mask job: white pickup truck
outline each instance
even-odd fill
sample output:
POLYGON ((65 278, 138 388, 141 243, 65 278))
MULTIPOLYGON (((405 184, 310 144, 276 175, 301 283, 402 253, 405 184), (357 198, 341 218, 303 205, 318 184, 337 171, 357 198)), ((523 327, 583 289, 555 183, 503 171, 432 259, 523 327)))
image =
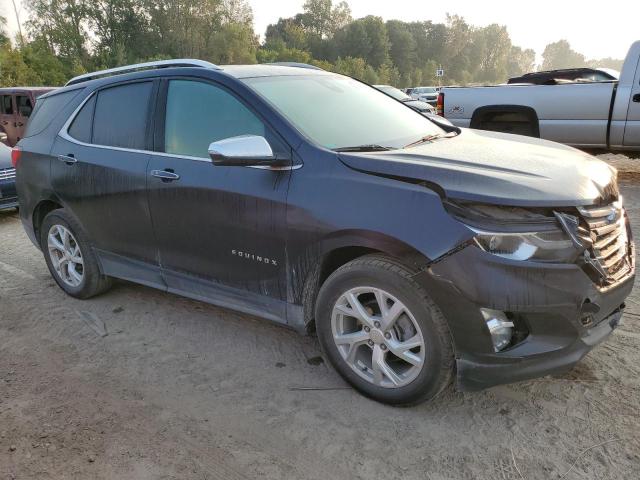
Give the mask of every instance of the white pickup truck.
POLYGON ((438 113, 457 126, 534 136, 583 148, 604 148, 612 150, 640 150, 640 40, 632 45, 626 58, 618 81, 583 83, 563 83, 556 85, 534 85, 518 84, 482 87, 446 87, 440 93, 437 106, 438 113))

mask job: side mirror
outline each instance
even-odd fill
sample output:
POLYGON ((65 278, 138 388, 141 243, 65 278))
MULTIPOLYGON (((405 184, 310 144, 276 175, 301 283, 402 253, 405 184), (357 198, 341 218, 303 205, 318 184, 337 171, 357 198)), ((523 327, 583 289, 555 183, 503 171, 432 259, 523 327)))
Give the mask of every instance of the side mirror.
POLYGON ((269 166, 275 164, 275 157, 271 147, 265 138, 261 136, 249 135, 242 135, 244 136, 232 137, 211 143, 208 149, 209 154, 215 166, 255 166, 264 165, 269 166))
POLYGON ((4 132, 0 132, 0 142, 6 144, 7 144, 8 140, 8 137, 6 133, 4 132))

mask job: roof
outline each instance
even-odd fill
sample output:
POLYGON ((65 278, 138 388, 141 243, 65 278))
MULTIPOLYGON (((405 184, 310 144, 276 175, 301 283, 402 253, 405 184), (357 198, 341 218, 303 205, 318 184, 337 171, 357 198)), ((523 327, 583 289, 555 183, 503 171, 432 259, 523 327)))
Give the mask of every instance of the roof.
POLYGON ((249 78, 275 76, 289 76, 312 75, 326 75, 331 73, 323 70, 296 66, 290 66, 267 64, 258 64, 254 65, 229 65, 220 67, 223 72, 232 76, 238 79, 249 78))

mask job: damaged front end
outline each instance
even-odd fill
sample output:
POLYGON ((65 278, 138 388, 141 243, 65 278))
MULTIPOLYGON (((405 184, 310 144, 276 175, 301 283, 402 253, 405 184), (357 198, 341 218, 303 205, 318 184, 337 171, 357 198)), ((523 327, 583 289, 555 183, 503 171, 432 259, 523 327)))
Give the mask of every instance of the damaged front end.
POLYGON ((460 390, 473 390, 568 370, 620 324, 625 300, 633 286, 635 267, 634 247, 627 215, 618 197, 610 202, 581 207, 522 208, 446 200, 445 207, 450 214, 475 232, 475 237, 466 247, 430 265, 422 280, 428 283, 435 300, 449 321, 456 348, 458 378, 457 385, 460 390))
POLYGON ((485 251, 507 259, 548 263, 573 263, 579 266, 601 290, 605 290, 614 286, 634 271, 635 261, 634 243, 628 217, 620 198, 608 204, 560 208, 526 208, 464 203, 448 201, 445 206, 451 214, 476 232, 475 243, 485 251))

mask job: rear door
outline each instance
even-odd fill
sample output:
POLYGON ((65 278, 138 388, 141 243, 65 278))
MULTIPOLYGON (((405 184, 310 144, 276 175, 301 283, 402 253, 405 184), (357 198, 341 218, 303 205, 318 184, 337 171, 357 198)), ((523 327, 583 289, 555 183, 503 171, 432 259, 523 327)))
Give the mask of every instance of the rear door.
POLYGON ((16 117, 15 113, 16 111, 14 97, 12 93, 2 93, 0 96, 0 129, 6 133, 8 138, 8 146, 12 147, 17 143, 16 126, 16 117))
POLYGON ((632 86, 624 137, 624 146, 640 146, 640 60, 637 65, 635 77, 632 86))
POLYGON ((285 242, 286 198, 290 171, 286 168, 278 170, 232 166, 214 166, 208 155, 208 144, 223 139, 248 134, 265 136, 277 157, 291 159, 290 148, 240 99, 222 85, 197 79, 172 79, 164 83, 162 98, 167 100, 159 115, 160 125, 157 146, 162 152, 155 154, 149 166, 149 199, 154 228, 159 247, 163 275, 170 291, 197 297, 282 321, 285 317, 286 283, 286 253, 285 242))
POLYGON ((98 249, 108 274, 156 286, 163 285, 158 268, 157 257, 147 198, 147 166, 151 158, 150 151, 152 126, 151 113, 155 102, 157 83, 153 81, 136 81, 107 87, 93 93, 64 127, 52 150, 51 176, 53 188, 64 204, 80 221, 96 249, 98 249))

